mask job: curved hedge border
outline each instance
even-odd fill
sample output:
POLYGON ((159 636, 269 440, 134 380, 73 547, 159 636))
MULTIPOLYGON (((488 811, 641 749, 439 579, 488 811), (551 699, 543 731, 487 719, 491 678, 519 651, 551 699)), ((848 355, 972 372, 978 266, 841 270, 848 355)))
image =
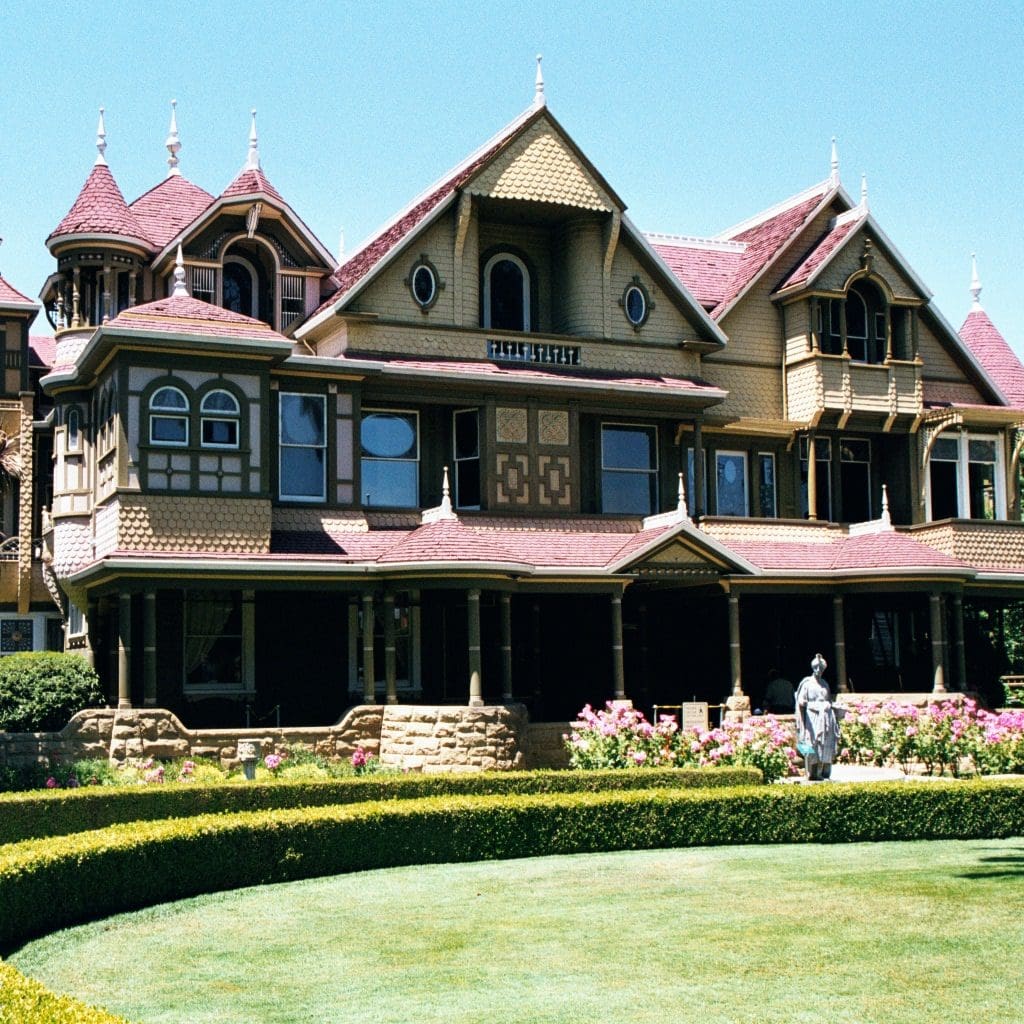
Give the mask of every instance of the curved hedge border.
MULTIPOLYGON (((91 918, 224 889, 391 866, 618 850, 725 844, 1007 837, 1024 834, 1024 781, 906 783, 820 787, 738 787, 733 789, 439 798, 221 815, 120 825, 54 840, 32 840, 0 848, 0 943, 10 946, 31 936, 91 918)), ((76 1018, 57 1017, 41 1006, 39 1015, 10 1018, 29 1024, 49 1024, 72 1019, 90 1024, 111 1024, 120 1018, 84 1008, 76 1018)), ((0 981, 17 993, 22 976, 10 983, 8 967, 0 981)))
POLYGON ((358 802, 454 795, 498 795, 587 792, 749 785, 763 781, 759 769, 726 767, 701 769, 638 769, 607 771, 544 771, 422 775, 375 775, 311 782, 240 783, 219 785, 175 784, 112 788, 84 788, 0 794, 0 844, 87 831, 131 821, 193 816, 204 813, 226 813, 348 804, 358 802))

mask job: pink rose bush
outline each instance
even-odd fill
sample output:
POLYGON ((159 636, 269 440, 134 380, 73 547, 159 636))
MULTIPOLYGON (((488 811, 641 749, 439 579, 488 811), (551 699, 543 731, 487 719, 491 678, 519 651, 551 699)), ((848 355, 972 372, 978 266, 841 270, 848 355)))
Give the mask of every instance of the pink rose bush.
POLYGON ((695 728, 680 730, 674 716, 662 715, 657 724, 650 724, 638 710, 608 702, 603 710, 595 710, 588 705, 582 709, 572 732, 565 740, 572 767, 581 769, 749 766, 760 768, 769 783, 783 777, 799 762, 790 733, 771 715, 741 723, 727 722, 715 729, 705 730, 695 728))
POLYGON ((981 774, 1024 773, 1024 710, 992 712, 979 708, 975 700, 966 700, 934 702, 922 708, 890 701, 849 703, 847 716, 842 725, 843 749, 840 753, 841 760, 859 764, 898 765, 907 770, 913 765, 921 765, 927 774, 959 776, 966 771, 981 774))

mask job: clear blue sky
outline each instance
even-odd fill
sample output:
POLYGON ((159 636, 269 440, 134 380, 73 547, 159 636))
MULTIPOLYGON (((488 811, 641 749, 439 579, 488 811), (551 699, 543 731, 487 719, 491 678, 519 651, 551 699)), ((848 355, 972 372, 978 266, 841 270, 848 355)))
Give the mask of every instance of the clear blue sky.
POLYGON ((628 205, 632 220, 643 230, 710 235, 828 176, 830 136, 837 135, 844 183, 855 196, 867 171, 872 209, 886 232, 932 290, 946 317, 958 327, 969 309, 970 252, 977 250, 985 308, 1018 353, 1024 355, 1024 153, 1020 137, 1024 92, 1024 31, 1019 4, 882 3, 444 3, 177 3, 9 4, 4 12, 5 53, 0 70, 0 273, 33 297, 54 265, 42 243, 70 206, 92 165, 98 106, 107 107, 108 162, 129 202, 164 176, 170 99, 178 99, 182 173, 216 195, 245 161, 249 108, 257 107, 262 163, 267 176, 333 252, 343 227, 349 252, 413 196, 518 114, 532 99, 535 53, 543 53, 549 107, 628 205))

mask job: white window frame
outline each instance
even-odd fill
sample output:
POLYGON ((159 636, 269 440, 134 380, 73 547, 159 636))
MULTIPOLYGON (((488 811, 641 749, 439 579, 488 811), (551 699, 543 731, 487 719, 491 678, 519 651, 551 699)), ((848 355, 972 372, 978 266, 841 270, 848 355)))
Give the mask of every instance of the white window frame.
POLYGON ((530 332, 532 320, 530 304, 531 282, 530 273, 525 263, 518 256, 506 251, 501 251, 490 257, 484 265, 483 276, 483 327, 491 330, 491 271, 497 262, 507 260, 518 266, 522 274, 523 292, 523 332, 530 332))
POLYGON ((455 505, 456 509, 478 510, 482 507, 483 490, 482 467, 480 448, 480 409, 475 407, 460 409, 455 409, 452 413, 452 458, 455 469, 454 477, 455 505), (459 415, 471 415, 475 417, 477 432, 477 441, 476 452, 474 456, 459 456, 457 452, 457 422, 459 415), (476 461, 478 468, 479 483, 478 488, 480 501, 475 504, 463 504, 461 493, 461 478, 460 469, 462 464, 476 461))
POLYGON ((279 392, 278 410, 278 491, 280 500, 310 503, 322 502, 326 500, 328 467, 327 402, 326 395, 308 392, 283 392, 279 392), (319 495, 291 495, 284 492, 282 488, 283 477, 282 466, 286 449, 315 449, 323 451, 323 471, 321 479, 322 486, 319 495), (296 397, 304 399, 315 399, 320 402, 322 418, 322 434, 323 440, 321 444, 311 444, 285 443, 282 438, 284 418, 282 412, 283 400, 287 397, 296 397))
POLYGON ((204 448, 237 450, 240 444, 241 410, 240 403, 235 395, 223 388, 215 388, 203 395, 200 405, 200 445, 204 448), (233 443, 219 443, 206 441, 204 427, 207 422, 225 422, 233 425, 235 438, 233 443), (206 404, 213 395, 226 395, 234 405, 234 413, 220 410, 206 410, 206 404))
POLYGON ((187 448, 189 446, 190 428, 191 403, 187 395, 178 387, 168 384, 159 386, 152 394, 148 404, 149 426, 149 443, 154 446, 187 448), (167 440, 153 438, 153 425, 156 420, 180 420, 184 422, 185 432, 183 440, 167 440), (155 404, 157 396, 165 391, 170 391, 180 395, 185 404, 184 409, 158 406, 155 404))
POLYGON ((716 515, 737 516, 736 512, 723 512, 720 508, 720 497, 718 483, 718 477, 720 461, 723 457, 737 458, 741 461, 742 469, 743 501, 743 512, 737 514, 744 517, 749 516, 750 502, 748 452, 741 450, 735 450, 715 449, 715 495, 716 515))
MULTIPOLYGON (((1003 521, 1007 519, 1005 465, 1001 455, 1003 451, 1003 438, 1001 434, 989 434, 961 431, 957 434, 951 431, 940 433, 933 442, 929 455, 926 479, 927 519, 933 522, 931 468, 935 444, 940 440, 955 440, 957 444, 956 476, 957 484, 957 518, 971 519, 970 498, 970 468, 969 449, 971 441, 983 441, 993 443, 995 448, 994 461, 994 509, 995 515, 993 521, 1003 521)), ((946 462, 954 460, 936 460, 946 462)))
POLYGON ((399 508, 403 509, 419 507, 419 473, 421 457, 421 434, 418 410, 387 408, 369 408, 364 407, 361 411, 359 426, 360 488, 363 492, 360 504, 364 507, 378 509, 399 508), (362 478, 362 466, 366 461, 379 462, 411 462, 415 464, 415 499, 413 505, 383 505, 367 501, 362 478), (411 417, 414 423, 415 437, 415 454, 413 458, 391 458, 380 456, 368 456, 363 454, 362 443, 362 422, 371 415, 394 415, 411 417))
POLYGON ((657 425, 614 421, 602 421, 600 425, 601 469, 601 512, 605 514, 604 473, 630 474, 636 476, 643 474, 654 479, 654 493, 650 509, 647 513, 606 513, 610 514, 631 514, 650 515, 658 513, 660 502, 660 469, 659 434, 657 425), (604 433, 606 428, 649 431, 653 436, 652 444, 653 464, 648 469, 611 467, 605 466, 605 438, 604 433))

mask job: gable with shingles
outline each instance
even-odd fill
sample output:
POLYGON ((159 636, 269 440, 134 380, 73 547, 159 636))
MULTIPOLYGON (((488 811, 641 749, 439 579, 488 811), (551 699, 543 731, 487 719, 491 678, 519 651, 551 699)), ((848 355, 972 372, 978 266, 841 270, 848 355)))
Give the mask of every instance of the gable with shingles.
POLYGON ((617 205, 561 135, 546 118, 540 118, 532 125, 470 183, 466 190, 474 195, 498 199, 542 202, 610 213, 617 205))
POLYGON ((830 258, 828 264, 813 283, 814 288, 831 291, 842 291, 851 275, 863 270, 865 246, 866 241, 870 241, 872 276, 883 279, 896 299, 915 300, 926 299, 901 267, 887 256, 880 243, 873 236, 869 228, 863 227, 844 240, 838 249, 830 258))
POLYGON ((709 569, 717 570, 722 568, 721 564, 713 561, 705 554, 686 544, 681 539, 676 539, 673 543, 655 552, 638 565, 676 566, 681 567, 709 569))

